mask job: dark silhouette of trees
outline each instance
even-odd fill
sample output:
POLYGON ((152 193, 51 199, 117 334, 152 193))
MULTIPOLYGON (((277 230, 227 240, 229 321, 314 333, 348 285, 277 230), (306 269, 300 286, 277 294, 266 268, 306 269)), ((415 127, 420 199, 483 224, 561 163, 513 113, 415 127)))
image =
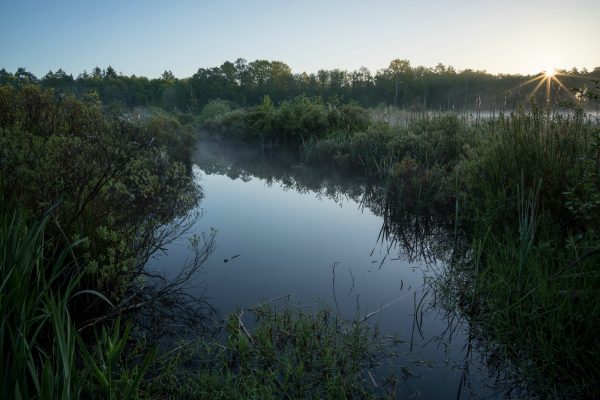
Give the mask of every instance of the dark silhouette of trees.
MULTIPOLYGON (((197 113, 211 100, 219 99, 243 106, 257 105, 267 94, 276 104, 300 96, 319 97, 333 103, 356 103, 363 106, 387 105, 412 110, 512 110, 519 103, 528 102, 534 85, 519 86, 534 76, 494 74, 468 69, 459 72, 451 66, 438 64, 434 67, 412 66, 408 60, 394 59, 387 67, 373 73, 364 67, 354 71, 336 69, 319 71, 315 73, 293 73, 288 65, 280 61, 258 60, 249 62, 240 58, 232 62, 227 61, 218 67, 200 68, 189 78, 176 78, 172 72, 167 70, 157 79, 122 75, 109 65, 105 70, 97 66, 89 73, 85 71, 75 78, 61 69, 55 72, 50 71, 40 79, 22 67, 12 74, 4 69, 0 70, 0 83, 12 86, 35 83, 52 88, 59 92, 71 92, 82 98, 89 93, 95 93, 104 104, 120 104, 127 107, 144 106, 158 106, 170 110, 197 113)), ((593 79, 600 79, 600 67, 592 71, 580 70, 563 71, 574 76, 560 76, 566 88, 594 88, 593 79)), ((553 90, 553 102, 573 101, 573 94, 555 86, 553 90)), ((537 97, 540 104, 546 101, 544 91, 539 91, 537 97)))

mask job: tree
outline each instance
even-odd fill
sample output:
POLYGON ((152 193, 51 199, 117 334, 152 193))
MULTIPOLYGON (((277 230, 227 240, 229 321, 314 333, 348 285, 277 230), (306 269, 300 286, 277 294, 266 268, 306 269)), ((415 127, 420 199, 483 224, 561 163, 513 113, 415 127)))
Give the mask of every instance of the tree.
POLYGON ((107 79, 116 79, 118 76, 116 72, 113 67, 109 65, 105 72, 104 73, 104 78, 107 79))
POLYGON ((176 79, 173 73, 169 70, 165 70, 161 76, 161 78, 163 81, 171 83, 175 81, 176 79))
POLYGON ((29 72, 24 68, 23 67, 19 67, 15 73, 14 75, 16 79, 19 83, 35 83, 38 81, 37 77, 33 74, 29 72))

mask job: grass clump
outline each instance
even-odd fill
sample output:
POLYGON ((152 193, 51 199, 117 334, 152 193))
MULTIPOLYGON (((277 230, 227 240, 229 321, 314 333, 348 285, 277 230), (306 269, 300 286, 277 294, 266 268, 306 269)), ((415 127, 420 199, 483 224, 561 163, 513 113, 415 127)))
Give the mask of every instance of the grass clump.
POLYGON ((486 212, 491 219, 504 219, 506 215, 517 215, 518 187, 522 184, 524 188, 541 187, 538 194, 539 210, 538 218, 548 220, 566 233, 571 229, 580 230, 592 226, 588 223, 578 224, 583 218, 598 224, 600 215, 596 195, 600 193, 598 155, 598 127, 586 120, 580 111, 564 116, 559 115, 553 116, 534 108, 529 114, 521 110, 509 117, 501 116, 485 133, 484 140, 477 146, 471 147, 457 169, 457 179, 460 185, 459 192, 461 203, 480 216, 486 212))
POLYGON ((456 267, 461 271, 468 269, 468 291, 463 293, 463 308, 473 327, 493 351, 493 360, 508 371, 513 383, 530 396, 568 398, 599 397, 598 384, 600 376, 596 367, 600 361, 600 349, 596 337, 599 328, 600 298, 596 295, 600 289, 600 271, 598 267, 600 212, 597 201, 600 190, 598 155, 598 125, 588 120, 577 110, 571 115, 552 115, 534 108, 530 113, 520 111, 508 117, 502 117, 489 128, 479 146, 471 148, 455 169, 454 179, 458 186, 457 197, 462 207, 462 223, 472 240, 474 253, 480 255, 467 266, 456 267))
POLYGON ((597 339, 597 333, 600 328, 600 302, 597 295, 600 285, 600 273, 597 259, 587 258, 576 263, 577 255, 574 248, 562 249, 536 243, 530 250, 519 269, 520 242, 511 235, 493 235, 476 250, 483 254, 485 259, 469 287, 472 292, 464 298, 463 307, 477 337, 483 339, 493 367, 508 377, 507 382, 523 395, 535 398, 597 398, 600 394, 598 387, 600 376, 597 366, 600 353, 600 345, 597 339))
POLYGON ((378 398, 395 397, 395 379, 376 384, 370 371, 375 371, 382 359, 389 356, 390 346, 365 323, 343 321, 324 306, 314 313, 287 306, 282 309, 264 305, 253 311, 255 328, 250 332, 243 323, 243 313, 231 313, 226 322, 224 341, 219 343, 203 341, 184 345, 187 355, 179 354, 195 366, 192 370, 183 371, 184 383, 175 388, 174 397, 227 399, 324 398, 330 399, 349 398, 378 398), (197 349, 193 354, 188 353, 190 348, 197 349))
POLYGON ((51 247, 45 242, 44 231, 47 220, 28 226, 22 212, 12 215, 3 214, 0 229, 0 311, 2 318, 0 325, 0 348, 2 360, 0 364, 0 376, 3 383, 0 387, 0 397, 10 399, 42 398, 47 399, 57 398, 68 399, 77 396, 77 387, 74 350, 76 334, 67 309, 69 298, 74 295, 75 280, 59 281, 62 271, 70 256, 70 248, 57 254, 54 262, 47 260, 51 247))
POLYGON ((48 237, 46 229, 50 219, 49 213, 40 222, 31 222, 21 210, 11 215, 3 215, 0 228, 0 311, 2 315, 0 326, 0 356, 3 361, 0 365, 0 397, 8 399, 63 399, 94 398, 127 399, 140 398, 140 382, 154 353, 148 353, 143 363, 130 363, 125 347, 130 341, 128 328, 123 331, 117 323, 111 335, 106 335, 106 328, 96 342, 91 345, 85 343, 71 315, 71 309, 77 296, 90 295, 107 302, 100 293, 88 290, 76 291, 83 274, 73 256, 75 247, 81 243, 75 243, 57 252, 55 245, 48 237), (95 349, 93 354, 105 354, 106 358, 94 357, 88 351, 88 345, 95 349), (96 376, 104 385, 95 387, 90 376, 96 376))

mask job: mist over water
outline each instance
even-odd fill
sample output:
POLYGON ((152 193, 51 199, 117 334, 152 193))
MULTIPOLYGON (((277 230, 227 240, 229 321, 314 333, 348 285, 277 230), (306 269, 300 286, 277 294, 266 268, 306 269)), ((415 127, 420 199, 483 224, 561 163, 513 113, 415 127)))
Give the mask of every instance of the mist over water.
POLYGON ((205 195, 198 208, 203 214, 187 235, 171 245, 165 254, 152 260, 147 268, 161 271, 167 275, 175 275, 190 254, 187 248, 188 237, 215 229, 217 246, 190 291, 193 295, 206 297, 220 319, 239 308, 247 308, 274 299, 273 304, 282 306, 286 301, 309 310, 320 304, 328 305, 344 319, 365 318, 385 334, 394 336, 404 342, 395 370, 404 365, 415 376, 407 380, 401 392, 426 398, 456 398, 458 394, 468 398, 470 389, 478 395, 493 394, 494 390, 486 387, 487 374, 477 352, 471 347, 467 324, 441 308, 431 280, 443 273, 445 266, 444 255, 436 243, 413 243, 421 250, 412 252, 397 238, 384 232, 384 218, 370 208, 379 210, 377 199, 383 196, 382 189, 364 179, 331 175, 307 168, 290 154, 273 159, 263 153, 212 143, 200 143, 193 172, 205 195))

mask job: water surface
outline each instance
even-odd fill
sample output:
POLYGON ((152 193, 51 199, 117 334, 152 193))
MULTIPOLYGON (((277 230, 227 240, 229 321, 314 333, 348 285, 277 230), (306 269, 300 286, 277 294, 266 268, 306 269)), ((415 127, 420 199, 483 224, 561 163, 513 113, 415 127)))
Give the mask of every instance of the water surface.
POLYGON ((443 272, 445 263, 431 254, 436 245, 427 242, 419 243, 422 252, 409 251, 406 241, 382 233, 384 218, 371 210, 380 210, 378 187, 364 180, 337 176, 309 169, 293 160, 272 160, 263 154, 204 143, 199 145, 193 172, 205 195, 198 207, 203 214, 186 237, 182 237, 167 249, 166 254, 151 261, 149 268, 160 269, 168 275, 175 275, 188 256, 187 237, 215 228, 217 247, 205 264, 200 279, 190 291, 196 295, 205 295, 221 317, 238 308, 248 308, 266 300, 289 296, 291 302, 308 307, 324 303, 348 319, 378 311, 368 321, 383 332, 407 340, 397 365, 407 365, 416 376, 407 380, 400 394, 442 399, 494 396, 494 388, 486 383, 489 379, 468 339, 468 326, 437 306, 437 297, 427 279, 443 272))

